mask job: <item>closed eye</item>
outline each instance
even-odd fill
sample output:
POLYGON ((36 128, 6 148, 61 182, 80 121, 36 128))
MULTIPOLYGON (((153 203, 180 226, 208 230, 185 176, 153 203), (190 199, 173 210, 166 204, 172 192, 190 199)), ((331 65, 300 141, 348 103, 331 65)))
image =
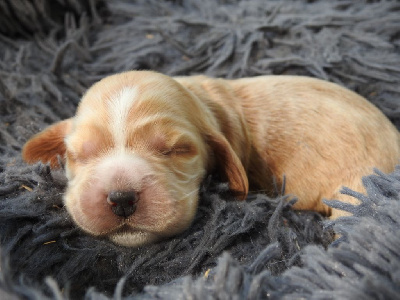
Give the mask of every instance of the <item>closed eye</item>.
POLYGON ((178 145, 168 149, 162 149, 160 152, 161 154, 165 156, 178 155, 182 155, 194 153, 194 150, 192 146, 188 145, 178 145))
POLYGON ((86 163, 90 156, 84 155, 82 154, 84 153, 80 153, 67 150, 66 153, 66 155, 69 161, 73 163, 77 163, 81 164, 86 163))

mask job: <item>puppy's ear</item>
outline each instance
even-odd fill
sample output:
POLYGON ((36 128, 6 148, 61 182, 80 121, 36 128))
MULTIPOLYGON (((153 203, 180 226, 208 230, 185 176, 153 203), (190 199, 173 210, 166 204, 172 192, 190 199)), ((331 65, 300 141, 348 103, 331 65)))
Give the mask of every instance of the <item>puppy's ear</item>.
POLYGON ((70 118, 59 122, 55 124, 50 126, 41 132, 32 137, 24 146, 22 152, 22 156, 24 160, 28 163, 35 163, 40 161, 44 163, 50 163, 50 167, 55 168, 59 168, 58 155, 59 155, 63 158, 66 151, 66 147, 64 141, 65 136, 71 131, 72 125, 72 118, 70 118))
POLYGON ((227 140, 222 134, 217 133, 213 133, 208 135, 208 142, 214 152, 215 158, 215 163, 217 167, 222 169, 222 173, 225 174, 227 180, 229 181, 230 189, 237 193, 239 198, 244 201, 248 193, 249 186, 247 174, 241 161, 227 140))

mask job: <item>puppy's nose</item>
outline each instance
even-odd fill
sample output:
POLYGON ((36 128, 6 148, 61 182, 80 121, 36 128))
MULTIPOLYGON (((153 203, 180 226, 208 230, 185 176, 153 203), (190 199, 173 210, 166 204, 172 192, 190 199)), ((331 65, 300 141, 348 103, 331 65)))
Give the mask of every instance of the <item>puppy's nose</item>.
POLYGON ((136 192, 132 191, 112 191, 108 193, 107 202, 111 205, 111 209, 114 214, 118 216, 126 218, 132 215, 136 210, 136 204, 138 200, 138 196, 136 192))

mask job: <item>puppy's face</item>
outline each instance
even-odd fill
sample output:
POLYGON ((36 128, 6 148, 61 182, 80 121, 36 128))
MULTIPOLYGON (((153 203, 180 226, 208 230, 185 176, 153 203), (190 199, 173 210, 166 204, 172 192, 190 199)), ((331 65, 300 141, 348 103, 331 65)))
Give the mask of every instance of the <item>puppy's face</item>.
POLYGON ((58 155, 64 157, 68 186, 64 197, 65 205, 75 222, 84 230, 96 236, 107 236, 116 243, 127 246, 135 246, 145 244, 183 231, 189 226, 195 216, 198 200, 199 187, 207 171, 213 166, 216 159, 223 156, 228 161, 222 166, 235 170, 228 172, 227 177, 234 189, 247 192, 246 180, 243 168, 226 140, 218 131, 218 126, 210 117, 210 113, 201 101, 170 77, 151 72, 128 72, 106 78, 93 86, 83 98, 74 117, 56 124, 35 136, 25 146, 23 152, 24 159, 29 162, 41 161, 50 163, 52 167, 57 167, 58 155))

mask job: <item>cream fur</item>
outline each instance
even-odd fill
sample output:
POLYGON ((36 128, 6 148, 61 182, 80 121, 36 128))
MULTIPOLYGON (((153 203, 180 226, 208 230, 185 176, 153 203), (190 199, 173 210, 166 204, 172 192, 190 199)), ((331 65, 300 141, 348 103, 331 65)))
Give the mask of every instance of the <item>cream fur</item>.
POLYGON ((323 203, 322 199, 337 199, 357 205, 353 198, 340 194, 340 190, 344 185, 360 192, 365 192, 360 179, 376 167, 385 172, 392 172, 400 156, 400 136, 398 131, 378 109, 362 97, 335 84, 311 78, 291 76, 269 76, 232 80, 214 79, 202 76, 172 78, 158 73, 146 71, 133 71, 107 77, 90 88, 81 101, 75 117, 54 125, 35 136, 24 146, 23 159, 31 163, 41 160, 57 167, 56 155, 64 156, 69 183, 65 195, 66 207, 78 225, 91 234, 108 236, 116 243, 127 246, 141 245, 181 232, 190 226, 197 209, 199 186, 207 173, 216 171, 222 174, 243 200, 249 192, 272 192, 273 176, 280 184, 286 176, 286 193, 298 197, 296 209, 316 210, 335 218, 346 213, 331 209, 323 203), (135 190, 140 196, 136 212, 127 219, 114 215, 106 201, 108 192, 115 190, 135 190))

